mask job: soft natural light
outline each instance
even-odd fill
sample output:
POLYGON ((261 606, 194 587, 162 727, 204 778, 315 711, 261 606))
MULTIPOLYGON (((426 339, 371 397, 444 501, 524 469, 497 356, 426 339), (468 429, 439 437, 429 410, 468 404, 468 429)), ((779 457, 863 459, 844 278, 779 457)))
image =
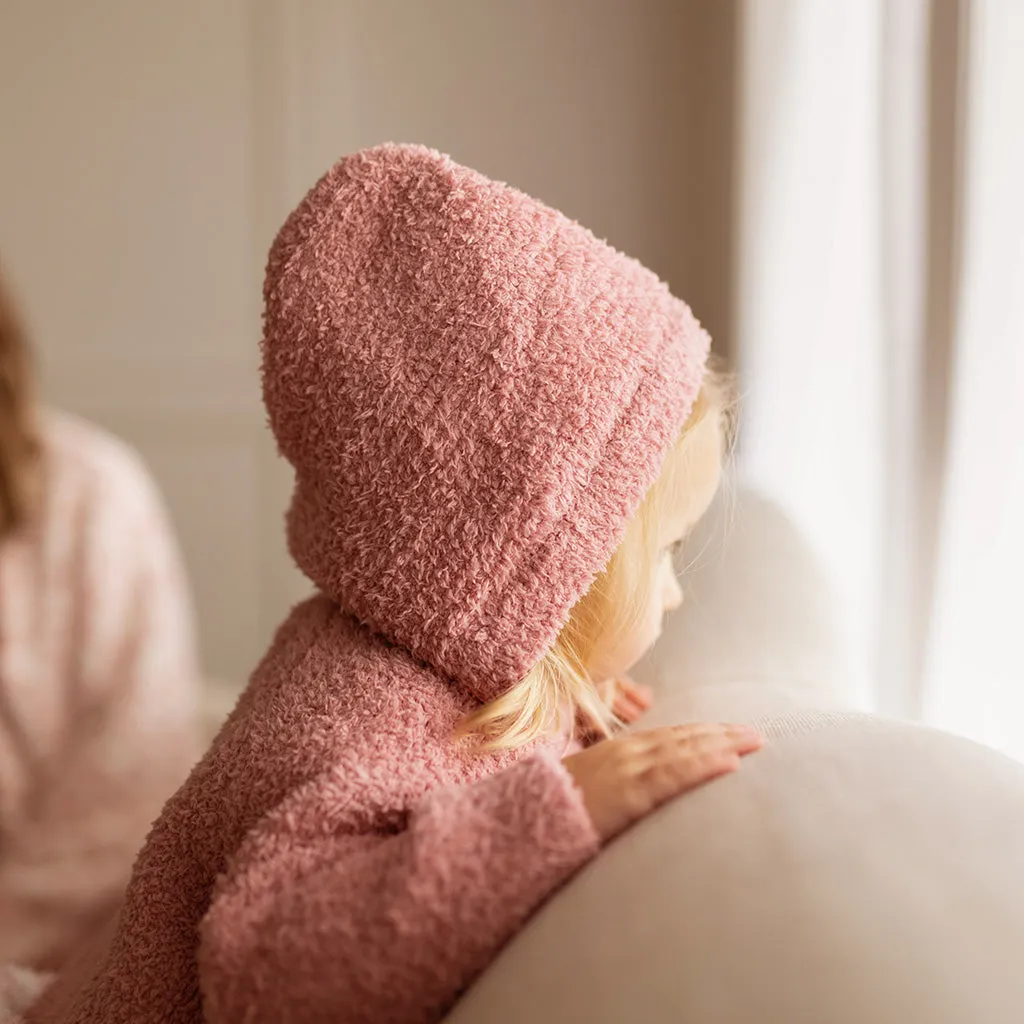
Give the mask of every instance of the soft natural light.
POLYGON ((877 590, 877 497, 882 468, 879 408, 880 300, 877 274, 878 136, 879 98, 875 87, 881 36, 877 5, 779 4, 747 5, 743 138, 746 167, 741 194, 740 357, 745 392, 741 468, 745 481, 783 501, 840 583, 855 650, 866 651, 874 642, 872 606, 877 590), (821 39, 844 39, 843 48, 822 48, 821 39))
POLYGON ((943 539, 926 693, 927 720, 998 746, 1024 758, 1024 595, 1024 215, 1024 131, 1019 104, 1024 91, 1024 5, 980 2, 973 5, 968 90, 962 305, 958 330, 949 470, 943 513, 943 539))
POLYGON ((958 143, 963 174, 949 261, 954 267, 947 324, 953 351, 941 368, 950 381, 947 390, 922 353, 939 342, 925 313, 928 245, 938 244, 924 227, 930 178, 925 87, 931 41, 925 5, 829 4, 768 0, 747 5, 740 233, 740 357, 745 393, 741 470, 746 480, 779 500, 804 528, 845 595, 845 613, 871 705, 881 712, 917 718, 1024 756, 1024 597, 1024 149, 1020 103, 1024 93, 1024 4, 972 3, 960 110, 948 110, 949 122, 965 125, 958 143), (944 415, 928 422, 920 412, 939 393, 944 415))

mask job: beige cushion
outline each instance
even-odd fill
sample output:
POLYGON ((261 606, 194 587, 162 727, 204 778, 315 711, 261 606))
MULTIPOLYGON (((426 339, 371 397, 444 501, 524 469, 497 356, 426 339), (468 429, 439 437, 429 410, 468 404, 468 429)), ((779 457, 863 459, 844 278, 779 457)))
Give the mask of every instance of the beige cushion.
POLYGON ((673 803, 612 845, 534 919, 450 1016, 451 1024, 500 1024, 580 1021, 709 1024, 927 1024, 1010 1024, 1024 1018, 1024 766, 969 742, 913 726, 854 716, 795 715, 772 724, 773 741, 743 771, 673 803))
POLYGON ((758 720, 771 741, 739 772, 669 805, 618 840, 543 909, 456 1007, 448 1024, 564 1024, 577 1021, 640 1024, 1016 1024, 1024 1019, 1024 767, 994 752, 945 734, 850 712, 859 697, 846 655, 836 607, 817 563, 780 510, 751 495, 741 495, 731 516, 719 511, 687 552, 704 566, 687 575, 688 604, 668 623, 664 639, 638 674, 657 688, 659 701, 644 725, 699 719, 758 720))

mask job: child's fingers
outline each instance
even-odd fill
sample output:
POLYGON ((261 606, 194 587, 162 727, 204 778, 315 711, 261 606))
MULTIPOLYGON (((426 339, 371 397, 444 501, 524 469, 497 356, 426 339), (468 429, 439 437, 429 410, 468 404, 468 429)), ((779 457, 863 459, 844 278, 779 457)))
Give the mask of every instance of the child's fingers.
POLYGON ((678 725, 661 727, 638 734, 650 747, 666 746, 677 747, 706 736, 723 737, 742 742, 761 742, 761 735, 750 726, 731 723, 713 722, 691 722, 678 725))
POLYGON ((676 756, 680 758, 699 758, 706 755, 715 756, 722 754, 742 756, 757 750, 764 744, 758 735, 738 731, 718 734, 712 733, 689 739, 678 745, 676 749, 676 756))
POLYGON ((645 708, 650 708, 654 702, 654 693, 651 687, 644 685, 636 687, 636 692, 645 708))
POLYGON ((740 755, 722 740, 714 741, 709 740, 698 748, 678 752, 675 758, 650 765, 647 771, 655 791, 655 802, 659 804, 678 795, 685 793, 713 779, 736 770, 740 763, 740 755))
POLYGON ((755 732, 740 734, 734 737, 734 749, 741 757, 757 751, 763 747, 764 743, 763 737, 755 732))
POLYGON ((757 732, 745 726, 704 725, 678 733, 674 740, 662 746, 654 745, 649 754, 652 770, 667 769, 669 775, 674 777, 680 793, 717 776, 735 770, 739 765, 740 759, 759 750, 763 745, 763 739, 757 732))
POLYGON ((746 724, 728 723, 694 723, 673 727, 676 744, 685 744, 700 740, 705 737, 719 737, 742 748, 752 745, 752 749, 758 749, 763 743, 763 738, 756 728, 746 724))
POLYGON ((724 752, 703 760, 693 782, 691 783, 690 788, 700 785, 719 777, 736 771, 740 768, 741 759, 738 753, 724 752))
POLYGON ((624 722, 631 723, 639 719, 642 714, 644 709, 624 695, 618 695, 613 704, 613 710, 618 718, 624 722))
POLYGON ((630 679, 626 678, 619 682, 620 692, 626 694, 628 698, 644 710, 650 708, 653 703, 653 692, 650 687, 638 685, 630 679))
POLYGON ((599 834, 604 839, 610 838, 666 801, 738 769, 743 755, 754 752, 762 745, 762 738, 752 728, 722 723, 690 723, 683 726, 667 727, 610 738, 569 756, 563 762, 583 794, 584 802, 599 834))
POLYGON ((636 721, 653 704, 653 694, 649 687, 639 686, 628 679, 621 679, 616 682, 616 694, 613 704, 613 709, 618 717, 628 722, 636 721))
POLYGON ((737 753, 737 744, 744 741, 725 733, 710 732, 687 738, 655 748, 652 752, 654 762, 668 762, 681 763, 724 752, 737 753))

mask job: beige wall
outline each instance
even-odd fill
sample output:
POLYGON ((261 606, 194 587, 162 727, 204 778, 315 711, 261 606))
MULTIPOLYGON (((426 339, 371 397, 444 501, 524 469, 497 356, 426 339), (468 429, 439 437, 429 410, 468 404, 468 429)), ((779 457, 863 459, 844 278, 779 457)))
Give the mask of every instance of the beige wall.
POLYGON ((345 151, 388 139, 427 142, 556 204, 663 273, 715 332, 727 337, 731 136, 721 107, 732 102, 733 0, 527 0, 509 3, 394 0, 182 0, 172 5, 110 0, 5 0, 0 50, 0 253, 32 319, 51 400, 109 425, 143 450, 164 489, 181 535, 200 609, 206 660, 212 673, 238 680, 246 675, 290 601, 305 590, 283 554, 280 518, 287 496, 287 473, 274 459, 263 426, 256 375, 259 277, 272 233, 303 190, 345 151))

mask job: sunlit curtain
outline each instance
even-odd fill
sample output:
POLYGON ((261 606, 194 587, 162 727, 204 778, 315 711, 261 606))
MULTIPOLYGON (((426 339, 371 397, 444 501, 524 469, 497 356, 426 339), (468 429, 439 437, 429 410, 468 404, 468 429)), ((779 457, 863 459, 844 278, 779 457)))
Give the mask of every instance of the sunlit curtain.
POLYGON ((923 711, 929 720, 993 743, 1024 758, 1024 4, 1011 0, 975 0, 970 6, 965 83, 962 266, 952 360, 947 469, 941 507, 941 532, 933 616, 927 652, 923 711))
POLYGON ((1024 755, 1024 252, 1024 4, 1006 0, 746 0, 741 9, 736 352, 746 395, 741 474, 790 508, 840 585, 865 704, 883 712, 923 719, 1024 755))

